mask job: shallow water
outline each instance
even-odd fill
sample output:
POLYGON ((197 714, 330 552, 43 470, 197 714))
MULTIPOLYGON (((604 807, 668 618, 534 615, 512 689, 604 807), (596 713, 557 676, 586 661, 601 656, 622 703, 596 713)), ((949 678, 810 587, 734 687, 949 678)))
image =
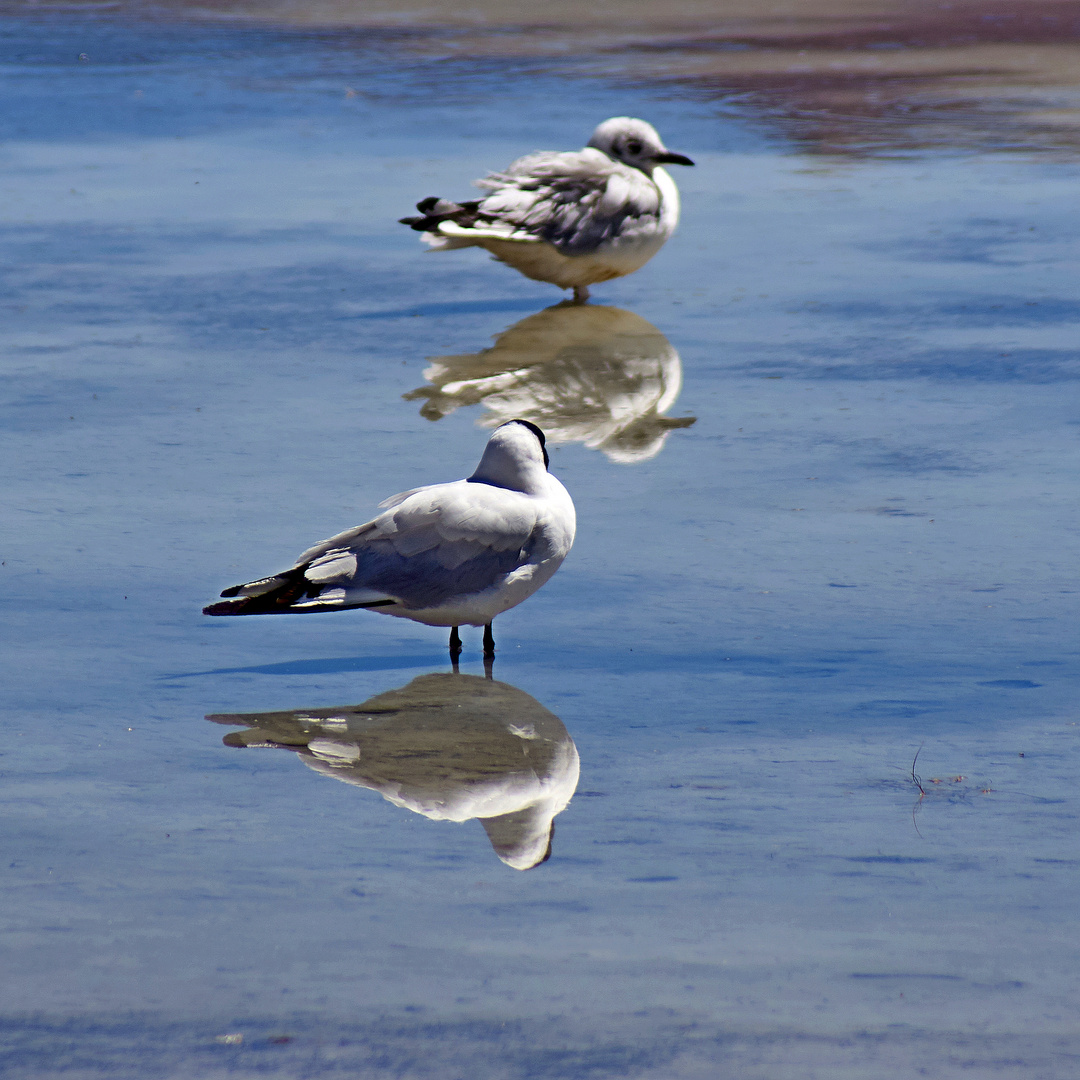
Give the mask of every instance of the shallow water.
MULTIPOLYGON (((743 113, 686 96, 516 68, 512 61, 420 58, 389 34, 336 35, 76 16, 4 22, 3 270, 5 688, 2 1032, 10 1076, 716 1077, 1074 1076, 1075 1064, 1078 741, 1074 492, 1078 441, 1075 160, 970 152, 855 161, 805 155, 743 113), (330 781, 369 751, 347 722, 310 727, 448 668, 443 631, 364 614, 209 621, 198 610, 225 586, 280 567, 311 542, 363 520, 391 492, 471 472, 493 420, 527 410, 553 430, 552 466, 577 500, 580 535, 569 561, 537 596, 498 619, 495 678, 529 716, 554 717, 581 759, 576 795, 556 819, 550 860, 524 873, 500 861, 479 820, 429 821, 414 794, 330 781), (395 220, 428 193, 465 194, 469 180, 535 146, 577 146, 600 117, 643 114, 699 166, 680 172, 685 227, 646 269, 594 290, 596 327, 559 313, 559 295, 471 252, 429 256, 395 220), (285 742, 309 749, 239 748, 254 713, 300 714, 285 742)), ((505 815, 517 789, 491 748, 478 751, 505 815)), ((463 670, 481 676, 478 635, 468 635, 463 670)))

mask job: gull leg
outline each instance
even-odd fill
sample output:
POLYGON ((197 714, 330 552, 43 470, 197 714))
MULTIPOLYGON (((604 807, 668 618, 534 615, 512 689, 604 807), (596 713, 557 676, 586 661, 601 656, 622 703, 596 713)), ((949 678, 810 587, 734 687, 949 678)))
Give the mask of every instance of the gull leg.
POLYGON ((462 648, 462 644, 457 626, 453 626, 449 638, 449 651, 453 669, 456 674, 459 668, 459 659, 462 648))
POLYGON ((495 656, 495 645, 493 636, 491 622, 485 625, 483 641, 483 655, 485 675, 488 679, 493 679, 493 664, 495 656))
POLYGON ((588 300, 590 295, 589 290, 586 286, 575 286, 573 290, 573 303, 578 304, 583 304, 588 300))

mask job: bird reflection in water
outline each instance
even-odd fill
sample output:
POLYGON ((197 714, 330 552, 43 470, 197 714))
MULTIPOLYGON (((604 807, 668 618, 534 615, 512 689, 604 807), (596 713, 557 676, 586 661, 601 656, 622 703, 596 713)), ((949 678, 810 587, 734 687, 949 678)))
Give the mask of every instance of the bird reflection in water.
POLYGON ((640 316, 616 307, 562 303, 525 318, 496 337, 494 345, 478 353, 435 357, 424 375, 430 384, 404 395, 406 400, 425 399, 420 414, 433 422, 462 406, 483 403, 487 411, 480 425, 493 428, 513 417, 527 419, 543 427, 549 443, 581 442, 621 464, 646 461, 659 453, 672 429, 693 425, 695 417, 671 418, 664 415, 675 403, 682 385, 682 368, 678 353, 658 329, 640 316))
POLYGON ((295 711, 210 715, 206 719, 224 725, 244 725, 245 730, 228 733, 222 741, 232 747, 273 747, 295 751, 304 764, 318 772, 350 784, 379 792, 388 802, 435 820, 462 822, 478 817, 499 859, 515 869, 526 870, 550 858, 555 816, 567 806, 579 781, 579 755, 562 721, 529 695, 508 684, 478 676, 432 673, 355 706, 295 711))

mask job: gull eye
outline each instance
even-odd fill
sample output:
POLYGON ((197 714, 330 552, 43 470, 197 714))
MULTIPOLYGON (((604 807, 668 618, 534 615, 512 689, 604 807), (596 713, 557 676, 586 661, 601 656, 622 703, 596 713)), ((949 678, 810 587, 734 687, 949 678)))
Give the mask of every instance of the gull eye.
POLYGON ((635 156, 639 155, 643 148, 641 143, 635 140, 631 140, 626 145, 626 149, 629 154, 635 156))

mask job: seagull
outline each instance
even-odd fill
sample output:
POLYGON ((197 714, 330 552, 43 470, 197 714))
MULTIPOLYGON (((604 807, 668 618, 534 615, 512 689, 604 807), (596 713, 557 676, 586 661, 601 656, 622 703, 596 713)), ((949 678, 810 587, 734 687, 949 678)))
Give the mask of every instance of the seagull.
POLYGON ((372 520, 311 547, 286 571, 223 590, 225 600, 205 607, 202 613, 213 616, 317 612, 364 608, 430 625, 452 627, 448 645, 455 668, 461 651, 460 625, 484 626, 484 658, 490 663, 495 651, 491 625, 494 617, 527 599, 553 576, 572 546, 576 527, 575 506, 563 485, 549 471, 544 432, 533 423, 518 419, 503 424, 492 433, 476 470, 468 479, 416 488, 393 496, 378 505, 384 512, 372 520))
POLYGON ((475 183, 489 193, 479 200, 459 203, 433 196, 416 204, 422 216, 399 219, 423 234, 423 240, 439 251, 479 245, 529 278, 573 290, 574 302, 583 303, 589 296, 588 286, 632 273, 654 256, 676 229, 680 207, 677 187, 662 164, 694 165, 690 158, 667 150, 656 130, 644 120, 617 116, 598 125, 585 149, 569 152, 540 151, 515 160, 503 173, 492 173, 475 183))

